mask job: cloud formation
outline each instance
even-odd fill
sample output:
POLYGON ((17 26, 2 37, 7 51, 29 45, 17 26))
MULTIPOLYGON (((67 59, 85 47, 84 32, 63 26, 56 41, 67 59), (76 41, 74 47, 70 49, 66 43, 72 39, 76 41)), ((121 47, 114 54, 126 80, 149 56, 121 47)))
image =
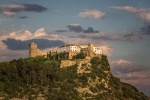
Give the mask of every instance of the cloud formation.
POLYGON ((121 35, 112 34, 114 35, 110 34, 109 34, 102 32, 98 33, 92 34, 81 34, 75 37, 82 38, 89 38, 98 40, 101 39, 106 40, 121 41, 136 41, 142 39, 142 36, 139 35, 134 33, 127 34, 121 35))
POLYGON ((41 49, 44 49, 54 47, 60 46, 66 44, 62 41, 58 40, 54 40, 40 39, 35 39, 27 40, 23 41, 10 38, 9 38, 6 40, 1 41, 9 48, 7 49, 14 50, 28 50, 28 45, 33 42, 35 42, 35 43, 39 45, 37 46, 41 49))
POLYGON ((25 30, 18 31, 14 32, 16 31, 10 33, 7 35, 5 34, 1 35, 0 42, 4 45, 2 46, 6 45, 7 49, 14 50, 26 50, 28 49, 28 45, 33 42, 37 43, 38 44, 40 49, 44 49, 53 47, 58 46, 64 45, 64 42, 58 39, 60 38, 56 35, 58 34, 54 35, 56 34, 46 34, 45 29, 43 28, 39 28, 41 29, 37 29, 34 33, 29 32, 31 31, 25 30))
POLYGON ((117 75, 119 73, 127 73, 132 72, 130 73, 135 72, 145 70, 145 69, 139 66, 135 66, 132 62, 126 60, 120 59, 119 60, 113 61, 111 62, 112 68, 112 72, 117 75))
POLYGON ((83 33, 99 33, 99 31, 95 31, 92 27, 88 27, 88 29, 83 31, 85 32, 83 33))
POLYGON ((83 12, 81 12, 80 11, 79 16, 85 18, 99 19, 102 19, 106 17, 106 14, 103 12, 99 10, 87 10, 83 12))
POLYGON ((13 38, 17 40, 22 40, 22 41, 31 39, 36 38, 41 38, 46 36, 46 33, 44 28, 39 28, 41 29, 37 29, 34 33, 31 33, 31 32, 27 30, 23 30, 11 32, 9 34, 7 33, 6 35, 2 35, 0 39, 1 40, 6 40, 8 38, 13 38))
POLYGON ((79 25, 81 24, 71 24, 66 26, 68 27, 70 31, 77 32, 82 32, 84 29, 79 25))
MULTIPOLYGON (((0 13, 6 16, 12 17, 16 16, 18 12, 26 11, 31 12, 42 12, 47 10, 47 8, 40 5, 34 4, 13 4, 9 5, 0 5, 0 13)), ((24 16, 23 18, 25 18, 24 16)))
POLYGON ((101 46, 98 46, 103 50, 103 54, 109 56, 111 56, 113 52, 113 49, 109 46, 111 45, 105 44, 101 44, 101 46))
POLYGON ((23 30, 10 32, 8 31, 2 31, 1 29, 0 33, 1 31, 0 38, 1 36, 0 41, 0 61, 8 61, 13 59, 17 59, 21 57, 26 58, 24 57, 28 57, 28 45, 32 42, 33 42, 37 43, 39 48, 43 50, 49 50, 51 48, 58 46, 64 45, 64 42, 62 37, 54 33, 52 34, 46 34, 45 29, 43 28, 39 28, 41 29, 38 29, 33 33, 28 30, 23 30))
POLYGON ((80 24, 71 24, 67 25, 67 26, 69 30, 70 31, 66 30, 56 30, 56 32, 73 32, 80 33, 78 32, 89 33, 99 33, 99 31, 96 31, 92 28, 94 27, 87 27, 89 28, 85 30, 85 28, 84 30, 80 24))
MULTIPOLYGON (((150 85, 149 86, 150 82, 150 77, 149 72, 150 74, 150 69, 146 68, 142 66, 138 66, 129 61, 121 59, 113 61, 111 61, 111 71, 113 75, 121 79, 121 81, 131 84, 135 86, 139 89, 141 90, 139 91, 143 91, 142 88, 149 87, 150 85)), ((148 89, 146 93, 149 93, 150 92, 148 89)))
POLYGON ((145 9, 141 8, 141 9, 128 6, 121 7, 119 6, 112 6, 111 8, 123 11, 130 13, 132 13, 136 15, 137 16, 139 16, 137 17, 143 20, 148 23, 150 23, 150 9, 145 9))

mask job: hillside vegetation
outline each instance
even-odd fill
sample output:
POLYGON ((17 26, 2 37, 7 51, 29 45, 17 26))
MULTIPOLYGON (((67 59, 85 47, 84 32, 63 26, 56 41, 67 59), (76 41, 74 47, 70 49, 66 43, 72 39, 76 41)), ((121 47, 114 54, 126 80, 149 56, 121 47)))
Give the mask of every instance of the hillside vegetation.
POLYGON ((144 95, 144 94, 140 92, 133 86, 129 84, 121 82, 118 78, 114 77, 110 72, 110 67, 107 58, 108 57, 104 55, 103 54, 101 58, 97 57, 92 58, 90 62, 86 64, 72 66, 60 69, 59 67, 60 65, 60 61, 56 60, 50 60, 42 57, 30 58, 23 59, 21 58, 17 60, 13 60, 9 62, 1 62, 0 65, 0 99, 8 100, 14 98, 24 99, 35 100, 90 100, 149 100, 149 98, 144 95), (80 70, 82 70, 82 74, 81 72, 79 73, 80 70))

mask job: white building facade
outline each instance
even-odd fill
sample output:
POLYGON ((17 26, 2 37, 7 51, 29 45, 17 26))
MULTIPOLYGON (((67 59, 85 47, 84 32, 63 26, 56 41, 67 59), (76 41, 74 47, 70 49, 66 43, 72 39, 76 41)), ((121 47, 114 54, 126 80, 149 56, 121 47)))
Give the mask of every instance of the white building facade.
MULTIPOLYGON (((58 48, 57 49, 57 53, 70 52, 81 52, 82 49, 88 48, 88 44, 80 45, 75 44, 71 44, 69 45, 65 45, 58 48)), ((93 49, 94 54, 98 55, 102 55, 103 53, 102 49, 100 47, 94 46, 93 49)))
POLYGON ((99 54, 102 55, 103 53, 101 48, 99 47, 94 47, 93 49, 95 50, 93 50, 95 54, 99 54))
POLYGON ((71 45, 62 46, 57 49, 57 53, 70 52, 80 52, 81 50, 79 46, 71 44, 71 45))

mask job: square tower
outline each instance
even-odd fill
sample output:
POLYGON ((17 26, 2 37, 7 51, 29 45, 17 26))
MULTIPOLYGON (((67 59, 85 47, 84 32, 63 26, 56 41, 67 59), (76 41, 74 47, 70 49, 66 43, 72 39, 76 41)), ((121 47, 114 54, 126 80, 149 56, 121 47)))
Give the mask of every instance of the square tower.
POLYGON ((35 57, 37 54, 37 43, 36 45, 33 41, 30 45, 29 43, 29 57, 35 57))

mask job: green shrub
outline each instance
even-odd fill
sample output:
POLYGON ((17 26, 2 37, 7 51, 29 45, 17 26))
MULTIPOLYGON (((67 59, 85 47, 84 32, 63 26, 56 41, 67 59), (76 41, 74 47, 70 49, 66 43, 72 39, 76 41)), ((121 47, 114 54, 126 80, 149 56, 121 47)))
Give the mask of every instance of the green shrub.
POLYGON ((92 65, 96 65, 96 66, 101 63, 100 61, 100 57, 93 57, 90 62, 91 62, 92 65))

